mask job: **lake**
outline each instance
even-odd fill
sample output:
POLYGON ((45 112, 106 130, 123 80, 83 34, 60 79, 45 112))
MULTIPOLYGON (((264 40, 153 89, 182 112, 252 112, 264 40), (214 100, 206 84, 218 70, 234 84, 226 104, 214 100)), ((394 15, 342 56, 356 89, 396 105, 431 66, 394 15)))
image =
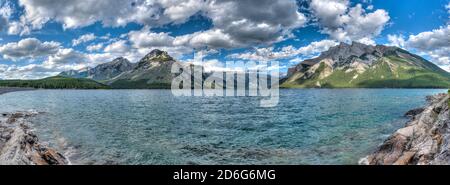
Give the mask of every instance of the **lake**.
POLYGON ((32 119, 33 126, 41 141, 65 153, 73 164, 357 164, 358 160, 373 151, 392 133, 403 126, 407 120, 403 115, 406 111, 425 105, 425 96, 448 91, 436 89, 281 89, 279 106, 268 108, 259 107, 260 97, 173 97, 170 90, 43 90, 16 92, 0 95, 0 112, 35 110, 43 113, 32 119))

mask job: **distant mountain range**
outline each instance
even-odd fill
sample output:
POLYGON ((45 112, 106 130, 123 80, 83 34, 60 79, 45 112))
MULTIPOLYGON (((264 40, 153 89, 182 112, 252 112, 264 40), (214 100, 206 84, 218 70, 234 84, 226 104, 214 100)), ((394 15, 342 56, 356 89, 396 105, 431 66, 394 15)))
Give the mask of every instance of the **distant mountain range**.
POLYGON ((101 64, 94 68, 88 68, 80 70, 72 70, 63 72, 58 75, 61 76, 76 78, 86 78, 94 80, 101 82, 106 81, 118 76, 119 75, 126 71, 129 71, 135 68, 135 64, 130 62, 126 59, 122 57, 121 57, 107 63, 101 64))
POLYGON ((119 75, 106 81, 106 84, 114 88, 137 88, 141 89, 152 88, 170 88, 173 79, 176 75, 171 73, 171 69, 173 64, 177 63, 181 64, 173 59, 167 52, 159 50, 153 50, 139 61, 132 70, 125 70, 119 75))
MULTIPOLYGON (((351 44, 342 43, 324 52, 318 57, 306 60, 289 69, 287 77, 280 81, 282 88, 450 88, 450 73, 449 73, 423 58, 400 48, 380 45, 372 46, 355 42, 351 44)), ((171 73, 172 64, 189 65, 193 68, 193 64, 179 63, 166 52, 157 49, 150 52, 137 63, 133 63, 122 57, 95 67, 81 70, 74 70, 62 72, 56 77, 39 80, 0 80, 0 86, 11 86, 47 88, 105 88, 128 89, 165 89, 171 87, 171 83, 175 75, 171 73)), ((206 78, 211 74, 203 73, 202 79, 206 78)))
MULTIPOLYGON (((172 80, 179 74, 172 74, 171 71, 172 65, 177 64, 193 69, 195 67, 199 70, 203 71, 199 79, 195 79, 194 75, 191 76, 191 87, 198 86, 202 87, 205 79, 212 74, 209 72, 205 72, 203 66, 197 66, 192 64, 179 62, 173 59, 167 52, 155 49, 142 58, 140 61, 134 64, 123 58, 118 58, 110 62, 102 64, 96 67, 84 69, 77 71, 76 70, 64 71, 58 75, 69 78, 80 78, 94 80, 115 89, 164 89, 171 88, 172 80)), ((248 73, 244 73, 246 78, 245 87, 248 88, 250 83, 248 79, 248 73)), ((235 88, 237 85, 237 81, 235 80, 235 88)), ((225 81, 222 86, 226 86, 225 81)))
POLYGON ((400 48, 380 45, 374 46, 354 42, 351 44, 342 43, 322 53, 319 57, 303 61, 294 67, 289 69, 287 78, 283 80, 281 87, 288 88, 450 88, 450 74, 444 70, 423 58, 400 48))
POLYGON ((124 58, 118 58, 110 62, 99 65, 93 68, 76 71, 73 70, 60 73, 59 76, 74 78, 85 78, 94 80, 107 85, 113 88, 138 89, 170 88, 172 80, 175 76, 171 72, 172 64, 177 63, 167 52, 156 49, 150 52, 137 63, 132 63, 124 58))

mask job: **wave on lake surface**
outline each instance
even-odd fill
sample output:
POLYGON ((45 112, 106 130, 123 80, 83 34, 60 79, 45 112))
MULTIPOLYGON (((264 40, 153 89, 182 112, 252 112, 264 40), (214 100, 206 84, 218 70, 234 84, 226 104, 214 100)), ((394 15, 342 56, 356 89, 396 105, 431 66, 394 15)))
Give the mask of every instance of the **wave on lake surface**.
POLYGON ((43 90, 8 93, 0 96, 0 112, 11 112, 34 109, 44 113, 33 119, 35 129, 40 138, 54 148, 65 151, 73 164, 356 164, 360 158, 371 152, 394 131, 403 126, 406 120, 402 115, 408 110, 425 105, 425 96, 447 91, 432 89, 300 89, 296 90, 282 89, 280 93, 280 104, 275 108, 259 108, 260 98, 256 97, 174 97, 169 90, 43 90))

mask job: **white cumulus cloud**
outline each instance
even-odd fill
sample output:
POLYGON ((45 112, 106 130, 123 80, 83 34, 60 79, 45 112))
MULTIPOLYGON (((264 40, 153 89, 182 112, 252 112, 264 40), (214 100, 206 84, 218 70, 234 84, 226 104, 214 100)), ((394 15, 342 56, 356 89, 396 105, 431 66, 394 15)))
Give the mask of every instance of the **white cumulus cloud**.
POLYGON ((103 49, 104 45, 103 43, 99 43, 97 44, 93 44, 86 47, 86 50, 91 52, 95 51, 99 51, 99 50, 103 49))
POLYGON ((329 49, 329 48, 339 44, 335 41, 331 40, 323 40, 321 41, 313 42, 306 46, 298 48, 291 46, 282 47, 280 51, 275 51, 273 47, 265 48, 258 48, 253 52, 248 52, 237 54, 233 54, 229 56, 231 58, 247 60, 258 61, 266 61, 282 59, 288 58, 297 57, 301 56, 303 58, 307 57, 311 57, 329 49))
POLYGON ((4 59, 10 59, 15 60, 25 58, 32 58, 47 56, 53 54, 54 54, 58 51, 61 46, 61 44, 57 42, 52 41, 50 42, 42 42, 39 40, 35 38, 27 38, 21 40, 17 42, 13 42, 0 46, 0 54, 2 54, 4 59))
POLYGON ((403 35, 394 35, 391 34, 387 35, 387 38, 389 42, 387 45, 392 46, 401 47, 399 48, 404 48, 405 46, 406 41, 405 40, 403 35))
POLYGON ((169 33, 163 32, 159 33, 155 33, 150 31, 149 28, 144 27, 142 30, 136 31, 131 31, 128 35, 130 40, 136 48, 149 47, 156 47, 171 46, 173 45, 174 37, 170 36, 169 33))
MULTIPOLYGON (((310 8, 318 21, 323 33, 329 34, 334 39, 345 42, 354 41, 369 43, 373 43, 372 38, 379 35, 390 19, 390 17, 386 11, 382 9, 379 9, 372 12, 367 12, 360 3, 353 7, 350 7, 350 2, 347 0, 312 0, 310 8)), ((374 8, 372 7, 366 10, 371 10, 374 8)))
POLYGON ((72 46, 76 46, 80 44, 88 42, 96 39, 96 36, 92 33, 88 33, 90 34, 85 34, 80 36, 79 38, 72 40, 72 46))
POLYGON ((429 56, 432 62, 436 64, 445 69, 450 71, 450 25, 436 29, 429 31, 422 32, 414 35, 410 35, 410 36, 406 38, 401 35, 388 35, 388 45, 400 47, 409 50, 415 50, 421 55, 429 56))

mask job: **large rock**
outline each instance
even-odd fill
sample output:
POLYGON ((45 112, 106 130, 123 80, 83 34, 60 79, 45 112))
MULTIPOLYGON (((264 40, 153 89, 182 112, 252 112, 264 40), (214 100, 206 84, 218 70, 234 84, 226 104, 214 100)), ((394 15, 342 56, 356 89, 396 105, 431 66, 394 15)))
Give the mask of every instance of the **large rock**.
POLYGON ((67 159, 59 152, 40 143, 38 137, 31 131, 27 121, 27 119, 37 114, 34 112, 19 112, 11 114, 0 114, 0 165, 64 165, 69 163, 67 159))
POLYGON ((450 123, 448 102, 450 97, 446 94, 440 94, 438 95, 427 98, 429 105, 424 108, 419 114, 418 111, 413 111, 417 115, 409 114, 413 116, 411 120, 407 123, 405 127, 398 130, 391 136, 372 154, 366 157, 360 161, 361 164, 380 165, 412 165, 435 165, 450 164, 450 129, 449 127, 450 123))

